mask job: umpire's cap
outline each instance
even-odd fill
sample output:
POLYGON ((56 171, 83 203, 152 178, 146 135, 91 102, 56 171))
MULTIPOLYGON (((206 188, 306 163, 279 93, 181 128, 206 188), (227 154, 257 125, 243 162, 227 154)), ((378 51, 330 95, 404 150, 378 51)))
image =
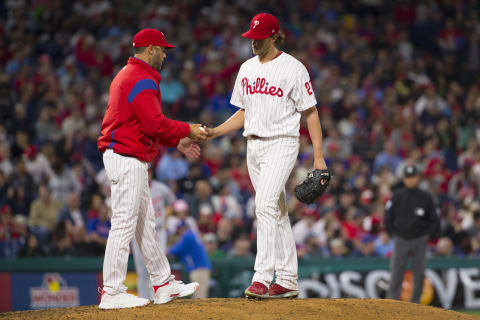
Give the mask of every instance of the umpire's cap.
POLYGON ((418 174, 418 170, 416 166, 414 165, 408 165, 404 168, 403 175, 404 173, 404 177, 408 177, 417 176, 418 174))

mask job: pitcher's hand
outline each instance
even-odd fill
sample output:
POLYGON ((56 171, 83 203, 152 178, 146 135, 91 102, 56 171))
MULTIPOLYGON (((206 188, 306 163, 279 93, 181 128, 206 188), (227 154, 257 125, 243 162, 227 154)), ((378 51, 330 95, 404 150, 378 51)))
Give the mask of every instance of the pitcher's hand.
POLYGON ((207 132, 207 140, 211 140, 217 137, 216 136, 215 128, 204 127, 204 128, 207 132))

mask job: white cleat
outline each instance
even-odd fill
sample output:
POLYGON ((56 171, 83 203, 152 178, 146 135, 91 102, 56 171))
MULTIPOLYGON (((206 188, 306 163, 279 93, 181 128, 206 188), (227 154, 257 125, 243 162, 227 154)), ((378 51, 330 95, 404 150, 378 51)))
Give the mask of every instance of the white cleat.
POLYGON ((104 291, 99 306, 100 309, 110 309, 129 308, 140 307, 148 305, 150 302, 150 300, 138 297, 134 295, 126 293, 126 292, 113 295, 110 295, 104 291))
POLYGON ((183 297, 191 295, 200 287, 199 283, 195 282, 185 284, 181 281, 177 281, 173 277, 166 283, 158 288, 154 295, 154 304, 163 304, 168 302, 176 298, 183 297))

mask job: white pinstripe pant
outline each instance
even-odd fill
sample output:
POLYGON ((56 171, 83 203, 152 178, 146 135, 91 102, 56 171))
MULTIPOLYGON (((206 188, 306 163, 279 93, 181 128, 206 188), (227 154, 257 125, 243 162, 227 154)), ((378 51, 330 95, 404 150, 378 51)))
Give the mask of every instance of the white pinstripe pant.
POLYGON ((256 192, 255 200, 257 223, 257 252, 255 264, 255 272, 252 282, 257 281, 269 286, 273 280, 275 271, 276 283, 286 288, 294 290, 298 290, 298 266, 296 250, 293 234, 288 215, 285 196, 285 185, 297 159, 299 144, 299 137, 283 137, 248 139, 247 146, 247 162, 249 174, 256 192))
POLYGON ((112 213, 111 226, 106 247, 103 269, 103 289, 109 294, 116 294, 126 290, 124 284, 128 264, 129 246, 134 234, 145 263, 152 285, 161 285, 167 281, 171 273, 169 262, 161 249, 155 227, 155 219, 153 206, 148 183, 148 163, 140 161, 134 158, 119 155, 108 149, 103 156, 106 172, 111 184, 112 213))
MULTIPOLYGON (((150 282, 150 278, 144 262, 142 254, 137 243, 136 239, 134 238, 131 243, 131 248, 135 266, 135 270, 137 274, 137 292, 139 297, 148 299, 153 300, 154 294, 153 288, 150 282)), ((167 233, 164 226, 158 225, 158 221, 156 221, 156 232, 159 238, 160 244, 160 248, 165 252, 167 249, 167 233)))

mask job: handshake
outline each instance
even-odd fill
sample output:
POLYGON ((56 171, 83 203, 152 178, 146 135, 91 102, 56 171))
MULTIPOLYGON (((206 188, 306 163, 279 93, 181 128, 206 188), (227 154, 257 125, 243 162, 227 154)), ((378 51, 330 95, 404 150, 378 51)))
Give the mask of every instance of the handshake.
POLYGON ((189 124, 190 128, 190 134, 189 132, 188 138, 195 141, 208 140, 214 138, 214 130, 215 129, 206 127, 200 124, 189 124))

